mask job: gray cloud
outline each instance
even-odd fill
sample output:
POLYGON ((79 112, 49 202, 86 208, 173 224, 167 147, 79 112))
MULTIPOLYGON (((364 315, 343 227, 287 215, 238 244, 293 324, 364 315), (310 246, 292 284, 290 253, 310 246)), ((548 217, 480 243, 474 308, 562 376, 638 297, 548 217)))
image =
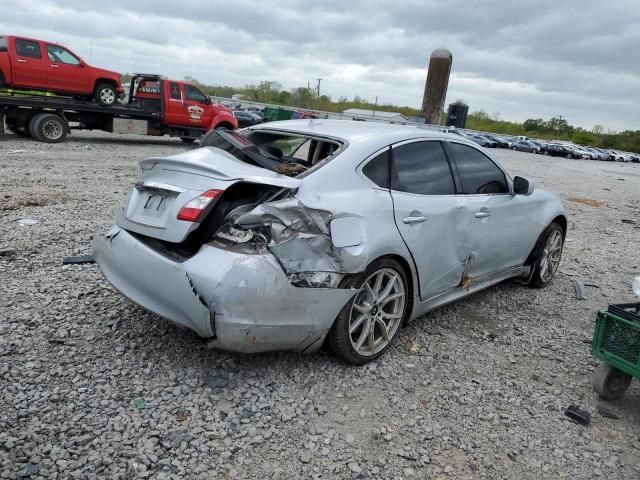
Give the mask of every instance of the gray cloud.
POLYGON ((563 114, 571 122, 589 128, 598 123, 614 129, 640 129, 640 68, 635 50, 640 42, 640 12, 634 0, 622 0, 606 3, 584 0, 521 2, 496 1, 372 0, 305 2, 289 0, 255 2, 250 0, 164 2, 156 0, 56 0, 3 0, 0 6, 0 32, 32 36, 62 42, 89 60, 91 39, 91 63, 121 71, 154 71, 179 78, 189 75, 208 83, 242 85, 266 79, 277 80, 289 89, 323 77, 323 90, 334 97, 358 95, 388 103, 420 106, 429 52, 444 45, 454 54, 453 74, 447 101, 464 98, 472 108, 501 113, 501 118, 519 120, 563 114))

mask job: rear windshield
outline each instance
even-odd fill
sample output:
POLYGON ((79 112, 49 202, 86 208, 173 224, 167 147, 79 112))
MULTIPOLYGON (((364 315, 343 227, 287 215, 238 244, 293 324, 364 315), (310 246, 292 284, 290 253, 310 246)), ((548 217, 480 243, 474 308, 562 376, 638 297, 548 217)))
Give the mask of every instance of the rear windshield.
POLYGON ((292 177, 301 177, 319 168, 339 153, 342 144, 334 140, 324 139, 297 134, 251 130, 246 130, 242 132, 225 130, 213 130, 202 140, 202 146, 210 146, 222 149, 240 160, 292 177))

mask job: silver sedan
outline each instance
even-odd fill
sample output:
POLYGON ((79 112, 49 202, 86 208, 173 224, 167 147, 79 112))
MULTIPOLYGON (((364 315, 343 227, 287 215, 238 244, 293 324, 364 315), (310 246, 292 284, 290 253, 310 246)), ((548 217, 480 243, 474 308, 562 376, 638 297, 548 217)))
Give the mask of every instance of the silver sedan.
POLYGON ((203 139, 201 148, 172 156, 141 160, 141 178, 132 188, 113 228, 95 238, 95 257, 108 281, 122 294, 144 308, 210 339, 217 348, 241 352, 284 350, 313 352, 326 343, 337 356, 353 364, 363 364, 379 356, 389 347, 402 325, 429 311, 512 277, 537 288, 549 284, 560 263, 567 222, 561 202, 553 194, 535 189, 532 180, 510 176, 487 152, 460 136, 412 127, 330 120, 301 120, 264 124, 240 131, 212 131, 203 139))

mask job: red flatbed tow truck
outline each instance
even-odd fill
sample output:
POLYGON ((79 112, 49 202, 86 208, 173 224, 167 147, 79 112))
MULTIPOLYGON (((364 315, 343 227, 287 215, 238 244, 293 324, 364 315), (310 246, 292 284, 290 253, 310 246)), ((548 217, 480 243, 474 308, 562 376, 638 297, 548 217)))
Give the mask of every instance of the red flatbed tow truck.
POLYGON ((63 142, 72 129, 100 130, 113 133, 128 133, 157 136, 167 135, 180 137, 186 142, 192 142, 211 129, 219 128, 236 129, 238 125, 232 111, 222 105, 215 103, 196 86, 187 82, 171 80, 156 74, 135 74, 131 80, 128 95, 124 103, 111 106, 103 106, 96 102, 56 96, 37 95, 33 93, 10 90, 0 91, 0 125, 4 119, 7 129, 18 135, 49 143, 63 142))

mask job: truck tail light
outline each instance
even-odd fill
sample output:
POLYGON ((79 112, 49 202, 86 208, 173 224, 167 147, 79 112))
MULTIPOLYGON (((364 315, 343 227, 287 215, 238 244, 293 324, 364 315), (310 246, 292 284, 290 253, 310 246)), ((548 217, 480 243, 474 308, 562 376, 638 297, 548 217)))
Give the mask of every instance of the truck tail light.
POLYGON ((180 210, 177 215, 177 219, 183 221, 196 222, 200 221, 205 210, 210 203, 222 195, 223 190, 208 190, 185 204, 180 210))

